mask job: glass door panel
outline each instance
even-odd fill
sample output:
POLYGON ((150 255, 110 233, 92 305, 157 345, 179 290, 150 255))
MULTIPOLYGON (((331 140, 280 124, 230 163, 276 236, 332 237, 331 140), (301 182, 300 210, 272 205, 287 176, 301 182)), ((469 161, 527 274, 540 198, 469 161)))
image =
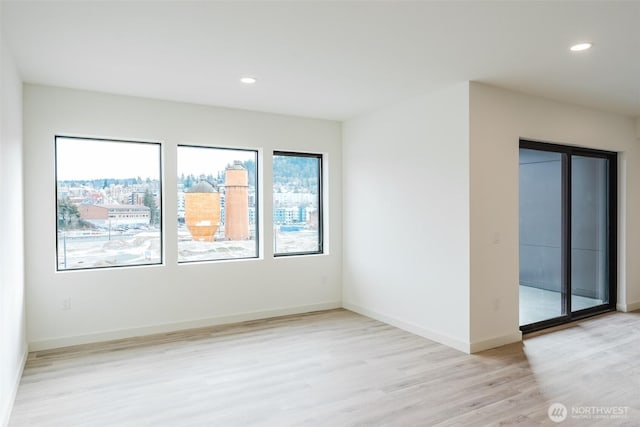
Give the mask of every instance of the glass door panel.
POLYGON ((520 149, 519 160, 519 216, 520 312, 520 325, 526 325, 566 315, 566 310, 562 263, 563 259, 563 203, 563 153, 526 149, 520 149))
POLYGON ((571 178, 571 309, 574 312, 584 309, 609 303, 608 236, 609 223, 608 216, 608 159, 572 155, 571 178))

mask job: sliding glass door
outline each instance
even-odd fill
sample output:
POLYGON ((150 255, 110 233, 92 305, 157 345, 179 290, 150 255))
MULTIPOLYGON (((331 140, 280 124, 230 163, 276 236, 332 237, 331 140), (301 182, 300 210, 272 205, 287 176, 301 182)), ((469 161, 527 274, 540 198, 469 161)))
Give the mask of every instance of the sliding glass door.
POLYGON ((573 320, 577 318, 615 309, 616 271, 615 267, 616 229, 616 153, 525 141, 521 141, 519 165, 520 217, 519 245, 520 265, 520 327, 525 332, 536 330, 573 320))

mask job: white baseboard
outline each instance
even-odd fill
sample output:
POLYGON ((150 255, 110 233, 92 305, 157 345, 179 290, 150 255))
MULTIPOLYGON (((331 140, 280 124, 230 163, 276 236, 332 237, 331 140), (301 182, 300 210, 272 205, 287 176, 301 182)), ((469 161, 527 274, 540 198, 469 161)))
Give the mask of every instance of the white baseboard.
POLYGON ((25 348, 20 365, 20 367, 17 372, 14 380, 13 385, 9 392, 8 399, 4 402, 0 402, 1 405, 0 410, 0 426, 4 427, 8 426, 9 420, 21 380, 28 356, 28 348, 25 348))
POLYGON ((462 352, 467 353, 471 353, 471 347, 470 343, 464 342, 449 336, 444 335, 427 329, 409 322, 404 321, 351 303, 343 302, 343 307, 359 314, 372 318, 412 333, 428 339, 453 348, 462 352))
POLYGON ((179 322, 155 325, 126 329, 114 330, 82 335, 56 338, 29 342, 30 351, 38 351, 83 344, 95 343, 113 340, 137 337, 161 333, 165 333, 204 327, 221 325, 288 315, 340 308, 343 304, 339 301, 299 306, 288 307, 270 310, 243 313, 179 322))
POLYGON ((518 331, 513 333, 489 339, 471 343, 470 347, 471 353, 475 353, 509 344, 522 341, 522 331, 518 331))
POLYGON ((636 301, 638 302, 634 302, 626 304, 622 304, 618 303, 616 306, 617 311, 628 312, 639 310, 640 310, 640 301, 636 301))

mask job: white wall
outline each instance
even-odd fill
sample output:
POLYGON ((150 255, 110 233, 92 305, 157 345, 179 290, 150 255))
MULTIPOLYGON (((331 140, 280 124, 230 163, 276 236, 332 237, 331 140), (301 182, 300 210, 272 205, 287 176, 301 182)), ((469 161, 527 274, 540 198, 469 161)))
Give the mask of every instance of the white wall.
POLYGON ((0 207, 0 398, 0 427, 7 424, 26 358, 27 350, 25 312, 23 229, 22 164, 22 84, 10 54, 0 38, 0 207))
POLYGON ((337 122, 292 117, 31 85, 26 85, 24 98, 25 208, 26 280, 29 298, 28 311, 28 334, 31 347, 37 349, 248 319, 341 306, 341 125, 337 122), (164 231, 166 265, 82 271, 55 272, 55 229, 54 138, 56 134, 162 141, 164 157, 164 231), (177 265, 176 194, 176 146, 180 143, 261 149, 264 157, 262 186, 267 190, 267 197, 262 197, 262 259, 177 265), (328 179, 326 207, 328 240, 326 255, 272 259, 272 227, 272 205, 269 193, 271 186, 271 152, 276 149, 325 153, 328 179), (62 300, 71 297, 72 310, 62 311, 62 300))
POLYGON ((640 145, 635 136, 634 122, 631 118, 560 103, 521 94, 477 83, 470 84, 470 171, 471 213, 471 336, 472 350, 518 339, 518 151, 520 138, 615 151, 619 152, 618 285, 618 308, 624 310, 640 308, 640 273, 637 260, 640 256, 640 195, 637 184, 640 180, 640 145))
POLYGON ((347 121, 343 126, 343 303, 346 307, 464 351, 469 351, 469 169, 468 84, 465 83, 423 95, 347 121))
POLYGON ((640 195, 633 184, 640 181, 640 144, 637 139, 634 119, 521 94, 477 83, 470 83, 441 90, 347 121, 343 131, 343 217, 344 235, 343 300, 346 307, 462 350, 474 352, 520 340, 518 309, 518 151, 520 138, 615 151, 619 152, 618 308, 622 310, 640 309, 640 273, 634 261, 640 254, 640 195))

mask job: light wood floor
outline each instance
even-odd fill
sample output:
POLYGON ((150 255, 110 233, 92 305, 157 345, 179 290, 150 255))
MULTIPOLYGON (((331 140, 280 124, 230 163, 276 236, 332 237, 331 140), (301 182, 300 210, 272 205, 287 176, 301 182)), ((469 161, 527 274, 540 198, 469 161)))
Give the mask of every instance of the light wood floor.
POLYGON ((30 354, 9 426, 292 426, 403 426, 556 425, 546 416, 550 403, 559 402, 569 407, 629 406, 625 419, 567 419, 562 425, 591 426, 640 425, 640 313, 613 313, 580 322, 571 327, 529 337, 520 343, 470 356, 344 309, 260 321, 83 346, 30 354))

